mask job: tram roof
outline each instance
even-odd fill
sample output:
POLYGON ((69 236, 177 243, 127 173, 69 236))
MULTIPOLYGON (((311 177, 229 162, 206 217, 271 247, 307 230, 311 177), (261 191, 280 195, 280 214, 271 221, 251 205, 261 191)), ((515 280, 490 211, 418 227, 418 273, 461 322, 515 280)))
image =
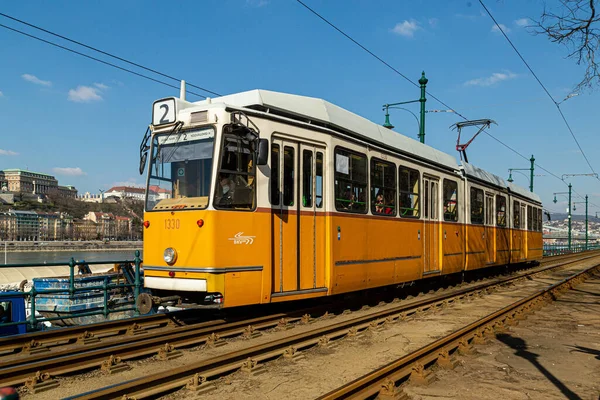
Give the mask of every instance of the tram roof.
MULTIPOLYGON (((455 157, 399 133, 391 130, 322 99, 259 89, 255 89, 211 99, 210 103, 222 103, 236 107, 250 108, 258 106, 272 110, 291 117, 299 117, 303 120, 318 122, 326 126, 355 134, 360 137, 399 149, 401 151, 455 170, 462 169, 466 175, 509 190, 524 197, 541 203, 541 199, 536 195, 519 186, 506 182, 503 178, 467 163, 459 165, 455 157)), ((197 104, 209 103, 205 100, 197 104)))
POLYGON ((508 188, 511 192, 533 201, 541 203, 541 198, 536 194, 531 192, 524 188, 506 181, 503 178, 468 163, 462 161, 461 169, 463 169, 464 173, 467 177, 472 177, 491 184, 503 188, 508 188))
POLYGON ((454 170, 458 170, 459 166, 455 158, 430 146, 423 144, 418 141, 393 131, 322 99, 271 91, 257 89, 212 99, 213 102, 222 102, 229 105, 240 107, 262 106, 291 116, 295 116, 324 124, 329 127, 340 129, 344 131, 351 132, 360 137, 394 147, 406 153, 414 155, 419 158, 431 161, 454 170))

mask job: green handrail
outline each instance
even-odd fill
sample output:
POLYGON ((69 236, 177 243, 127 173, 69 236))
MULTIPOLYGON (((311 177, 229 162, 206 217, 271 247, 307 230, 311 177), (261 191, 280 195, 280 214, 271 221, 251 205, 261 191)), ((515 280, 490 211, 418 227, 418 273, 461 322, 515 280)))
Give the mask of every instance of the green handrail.
POLYGON ((50 294, 57 294, 61 293, 69 295, 69 299, 73 299, 76 293, 83 292, 88 292, 94 290, 101 290, 103 294, 103 303, 102 310, 78 313, 72 316, 75 318, 97 315, 103 315, 106 317, 112 313, 128 311, 134 311, 135 316, 139 316, 139 311, 136 304, 132 307, 124 306, 112 308, 109 307, 110 291, 115 290, 125 291, 133 290, 134 298, 134 303, 140 293, 142 285, 141 270, 142 260, 138 249, 133 260, 114 260, 89 262, 83 261, 75 261, 72 257, 67 263, 63 262, 40 263, 25 263, 0 265, 0 270, 6 268, 12 268, 31 267, 35 268, 53 266, 69 266, 69 283, 68 288, 62 289, 48 289, 38 290, 33 286, 28 292, 0 292, 0 301, 4 298, 13 298, 17 296, 25 300, 28 296, 30 300, 30 315, 28 319, 23 321, 16 321, 0 323, 0 327, 5 327, 25 324, 29 324, 32 329, 35 329, 38 323, 46 322, 50 322, 67 318, 72 318, 67 316, 36 318, 36 299, 39 295, 50 294), (133 283, 109 283, 105 280, 102 285, 79 287, 76 286, 75 271, 75 267, 86 265, 99 265, 106 264, 133 265, 135 274, 133 283))

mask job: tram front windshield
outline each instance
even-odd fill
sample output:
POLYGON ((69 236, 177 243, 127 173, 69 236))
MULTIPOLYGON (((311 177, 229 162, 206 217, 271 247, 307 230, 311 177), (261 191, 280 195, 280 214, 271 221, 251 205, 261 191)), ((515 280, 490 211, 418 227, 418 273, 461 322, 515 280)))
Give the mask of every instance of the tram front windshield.
POLYGON ((146 211, 153 211, 170 210, 179 205, 184 205, 186 209, 202 209, 207 207, 210 191, 210 184, 213 160, 214 130, 210 128, 172 134, 156 135, 152 142, 151 159, 146 200, 146 211))

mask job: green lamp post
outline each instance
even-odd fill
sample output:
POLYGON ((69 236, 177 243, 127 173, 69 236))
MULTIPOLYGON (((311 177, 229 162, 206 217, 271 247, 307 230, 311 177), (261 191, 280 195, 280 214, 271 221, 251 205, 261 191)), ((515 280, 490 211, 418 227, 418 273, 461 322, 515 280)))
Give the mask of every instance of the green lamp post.
POLYGON ((554 197, 553 202, 557 204, 557 200, 556 195, 559 194, 568 194, 568 248, 569 252, 571 251, 572 233, 572 214, 571 216, 572 209, 571 196, 572 190, 572 186, 569 182, 568 188, 568 192, 558 192, 554 193, 554 197))
POLYGON ((512 183, 513 182, 512 173, 514 171, 530 171, 530 192, 534 192, 534 177, 535 163, 535 159, 533 155, 532 154, 530 161, 531 165, 530 168, 510 168, 509 171, 509 177, 507 181, 512 183))
POLYGON ((585 201, 583 202, 574 202, 573 205, 573 209, 575 212, 576 208, 576 204, 585 204, 585 249, 587 252, 588 248, 588 242, 589 238, 588 231, 588 195, 585 196, 585 201))
POLYGON ((393 129, 395 127, 390 123, 389 116, 389 108, 403 109, 410 112, 411 111, 400 107, 393 107, 396 106, 406 104, 420 102, 420 110, 419 129, 418 138, 421 143, 425 143, 425 105, 427 100, 426 97, 426 87, 428 80, 425 76, 424 70, 421 77, 418 82, 419 82, 421 91, 421 95, 420 99, 402 102, 384 104, 382 109, 386 112, 385 115, 385 121, 382 126, 389 129, 393 129))

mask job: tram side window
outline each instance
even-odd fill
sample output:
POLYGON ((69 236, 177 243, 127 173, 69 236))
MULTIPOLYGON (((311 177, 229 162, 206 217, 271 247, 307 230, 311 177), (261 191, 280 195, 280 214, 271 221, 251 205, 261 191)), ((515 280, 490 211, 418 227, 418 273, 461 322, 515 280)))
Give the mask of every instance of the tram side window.
POLYGON ((228 128, 226 125, 222 139, 221 158, 217 178, 217 184, 215 190, 214 206, 219 209, 252 210, 256 203, 255 178, 256 173, 255 162, 255 153, 249 141, 244 138, 232 133, 227 133, 228 128))
POLYGON ((335 148, 335 205, 337 210, 345 212, 367 213, 367 156, 339 148, 335 148))
POLYGON ((444 212, 443 216, 445 221, 450 221, 454 222, 458 221, 458 186, 457 182, 452 180, 444 179, 443 184, 443 197, 444 212))
POLYGON ((506 198, 505 196, 497 195, 496 198, 496 212, 497 216, 496 220, 497 222, 497 226, 502 227, 506 227, 507 216, 506 209, 506 198))
POLYGON ((396 216, 395 202, 396 196, 396 189, 395 166, 393 163, 386 162, 375 158, 371 158, 371 212, 375 215, 383 215, 396 216))
POLYGON ((419 171, 407 167, 401 166, 399 168, 399 212, 401 217, 419 218, 420 214, 419 204, 420 188, 420 180, 419 171))
POLYGON ((537 208, 538 214, 538 232, 542 232, 543 228, 543 216, 542 209, 537 208))
POLYGON ((302 180, 303 193, 302 194, 302 203, 303 207, 312 207, 313 201, 313 175, 312 177, 313 152, 310 150, 303 150, 302 159, 303 166, 302 171, 303 175, 302 180))
POLYGON ((484 194, 483 190, 472 187, 470 189, 471 220, 471 224, 484 224, 484 194))
POLYGON ((532 229, 533 231, 533 210, 532 206, 528 205, 527 208, 527 229, 531 231, 532 229))
POLYGON ((323 152, 317 152, 316 161, 316 187, 315 200, 316 204, 315 204, 317 208, 323 208, 323 152))
POLYGON ((283 206, 294 206, 295 186, 295 149, 290 146, 284 146, 283 157, 283 206))
POLYGON ((271 163, 270 186, 270 196, 272 205, 279 205, 280 199, 280 163, 280 148, 278 144, 272 144, 271 153, 271 163))
POLYGON ((520 206, 519 202, 515 201, 513 203, 513 228, 517 228, 516 229, 520 228, 520 206))

